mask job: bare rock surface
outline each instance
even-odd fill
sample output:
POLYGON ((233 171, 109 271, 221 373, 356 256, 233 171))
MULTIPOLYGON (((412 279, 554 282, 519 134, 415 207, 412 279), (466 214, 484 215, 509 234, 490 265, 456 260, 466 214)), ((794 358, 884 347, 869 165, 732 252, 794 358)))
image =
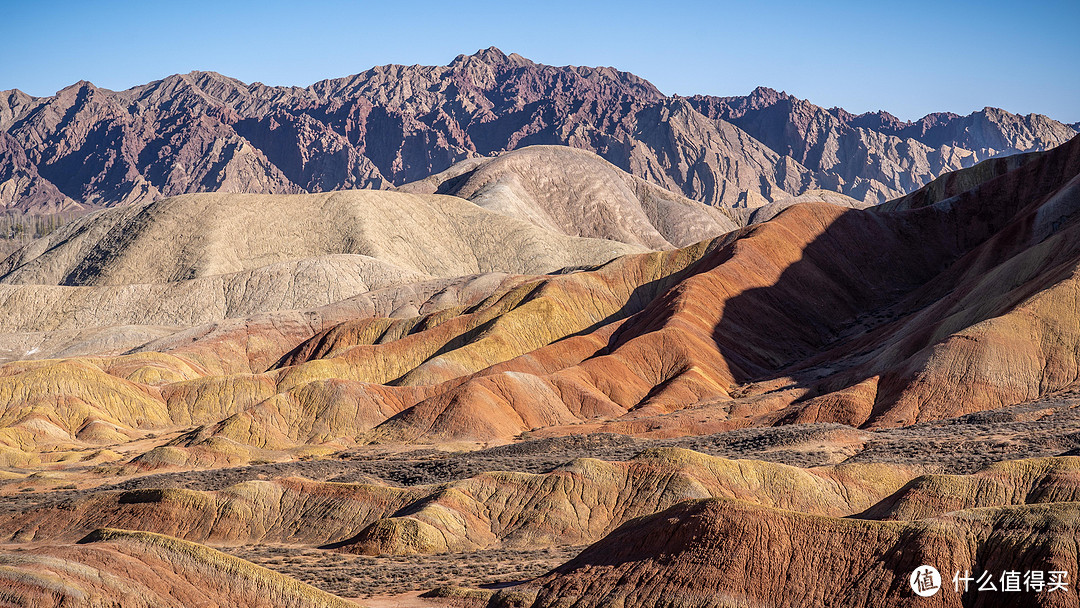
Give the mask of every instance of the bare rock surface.
POLYGON ((321 81, 304 88, 247 84, 214 72, 179 74, 123 91, 110 91, 83 80, 47 97, 35 98, 16 90, 0 92, 0 200, 5 207, 35 213, 76 205, 87 207, 125 205, 196 192, 271 193, 321 192, 355 188, 386 188, 425 178, 462 160, 538 144, 560 144, 593 151, 625 171, 709 205, 753 207, 818 188, 832 189, 860 200, 878 202, 914 191, 944 171, 962 168, 994 156, 1052 148, 1076 135, 1076 128, 1039 115, 1019 116, 993 107, 965 116, 937 112, 910 124, 879 112, 856 116, 838 108, 828 109, 764 87, 740 97, 668 97, 640 77, 608 67, 548 66, 491 48, 457 57, 447 66, 378 66, 355 75, 321 81))
MULTIPOLYGON (((194 88, 212 100, 224 143, 210 145, 197 128, 174 136, 185 157, 167 183, 125 190, 124 204, 91 213, 18 250, 0 265, 0 345, 13 360, 0 364, 0 598, 18 605, 344 605, 333 593, 369 593, 379 585, 343 583, 398 563, 390 590, 425 588, 486 577, 447 575, 448 554, 489 568, 522 555, 530 564, 492 588, 445 587, 409 605, 537 606, 908 606, 907 576, 922 562, 952 571, 1076 570, 1080 488, 1079 328, 1080 138, 1047 151, 994 158, 940 178, 905 196, 875 207, 814 183, 825 174, 870 193, 908 186, 940 166, 978 160, 975 135, 990 143, 995 129, 1035 150, 1055 125, 991 112, 957 132, 939 115, 918 128, 953 153, 950 160, 912 144, 913 128, 882 114, 855 117, 761 90, 751 101, 666 99, 641 80, 607 69, 549 68, 491 50, 441 68, 391 68, 303 89, 274 89, 202 73, 119 95, 82 85, 60 95, 71 110, 60 113, 18 93, 1 95, 0 123, 60 154, 68 149, 48 129, 86 135, 91 109, 123 120, 129 107, 148 108, 194 88), (298 97, 313 105, 349 93, 440 114, 447 94, 468 101, 439 125, 476 111, 490 127, 456 135, 465 160, 422 155, 419 139, 392 159, 364 160, 311 117, 276 107, 298 97), (504 87, 511 72, 526 83, 534 119, 586 88, 595 103, 571 121, 576 142, 599 141, 583 116, 598 107, 615 117, 645 95, 633 122, 616 122, 635 134, 622 150, 651 180, 715 197, 736 209, 720 211, 626 173, 604 153, 541 145, 550 119, 526 124, 509 152, 473 155, 480 132, 498 142, 499 104, 479 92, 504 87), (281 174, 324 187, 333 175, 306 153, 323 146, 364 176, 377 170, 404 182, 414 162, 448 169, 392 191, 358 190, 304 194, 266 171, 283 194, 191 193, 159 200, 150 188, 181 188, 180 169, 222 177, 222 189, 241 188, 273 159, 293 158, 281 174), (228 139, 247 113, 264 117, 241 127, 256 141, 284 128, 306 141, 298 158, 228 139), (868 175, 842 168, 849 149, 866 150, 868 175), (749 154, 738 165, 726 164, 725 145, 749 154), (765 127, 777 114, 793 121, 777 133, 765 127), (444 77, 459 72, 474 78, 440 89, 444 77), (771 150, 796 134, 810 146, 771 150)), ((1015 595, 1022 605, 1077 606, 1072 593, 1015 595)), ((77 175, 38 163, 39 175, 65 193, 77 175)), ((942 594, 937 605, 993 605, 991 596, 942 594)), ((23 162, 17 189, 49 193, 23 162)), ((369 104, 365 128, 387 128, 377 104, 369 104)), ((136 183, 137 162, 108 178, 136 183)))

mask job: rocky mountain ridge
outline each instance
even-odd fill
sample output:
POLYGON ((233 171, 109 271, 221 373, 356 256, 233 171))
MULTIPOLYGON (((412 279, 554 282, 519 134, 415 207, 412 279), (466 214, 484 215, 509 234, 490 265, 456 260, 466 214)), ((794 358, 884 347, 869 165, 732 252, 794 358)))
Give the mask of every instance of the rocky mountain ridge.
POLYGON ((446 66, 380 66, 352 76, 321 81, 305 88, 246 84, 211 71, 179 74, 116 93, 81 81, 49 97, 33 97, 17 90, 0 92, 0 203, 6 209, 30 214, 121 205, 195 192, 296 193, 361 188, 385 189, 427 177, 470 157, 488 156, 534 144, 566 145, 592 151, 629 173, 707 204, 729 207, 757 207, 820 187, 874 203, 913 191, 944 172, 965 167, 995 155, 1047 149, 1074 137, 1078 129, 1038 115, 1018 116, 992 107, 968 116, 937 112, 911 124, 883 112, 855 115, 838 108, 828 110, 772 89, 759 88, 746 97, 668 97, 643 78, 610 68, 548 66, 493 48, 459 56, 446 66))

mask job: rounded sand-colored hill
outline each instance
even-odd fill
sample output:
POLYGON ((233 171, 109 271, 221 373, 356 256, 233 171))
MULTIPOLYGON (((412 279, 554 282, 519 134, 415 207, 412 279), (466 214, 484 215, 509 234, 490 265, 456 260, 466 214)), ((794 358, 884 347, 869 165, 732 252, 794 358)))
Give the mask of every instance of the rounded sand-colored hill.
POLYGON ((401 269, 366 255, 334 254, 273 263, 255 269, 178 281, 95 286, 15 285, 0 284, 0 306, 13 312, 0 320, 0 331, 12 332, 68 330, 125 325, 189 327, 230 318, 245 317, 264 312, 313 308, 341 301, 367 292, 433 279, 430 275, 401 269))
POLYGON ((337 254, 369 256, 402 271, 437 277, 451 277, 495 271, 535 274, 566 267, 600 262, 640 249, 609 241, 573 239, 482 208, 456 197, 356 190, 325 194, 286 195, 193 194, 92 214, 30 244, 0 263, 0 282, 11 284, 60 285, 118 285, 171 282, 253 270, 273 264, 337 254))
MULTIPOLYGON (((220 285, 234 275, 171 283, 96 287, 0 286, 0 292, 10 289, 6 302, 35 303, 32 307, 19 309, 5 321, 25 324, 27 329, 0 334, 0 360, 63 358, 93 355, 112 355, 138 351, 168 352, 197 358, 212 373, 263 372, 301 342, 346 321, 358 318, 379 317, 408 318, 438 310, 474 305, 494 293, 533 278, 528 275, 487 273, 447 279, 428 279, 368 290, 365 282, 356 295, 311 308, 274 309, 274 305, 287 302, 291 296, 319 301, 363 282, 364 277, 350 274, 340 281, 309 291, 290 279, 279 283, 261 281, 239 292, 203 290, 205 285, 220 285), (236 317, 216 318, 237 308, 257 309, 265 305, 272 310, 236 317), (195 325, 149 324, 144 323, 175 323, 191 320, 205 320, 195 325), (205 305, 193 306, 192 298, 203 298, 205 305)), ((249 273, 266 278, 263 268, 249 273)))
POLYGON ((402 191, 450 194, 466 199, 484 208, 531 222, 541 227, 568 235, 607 239, 654 249, 688 245, 736 229, 737 225, 724 211, 681 196, 627 173, 590 151, 564 146, 530 146, 502 154, 492 159, 469 159, 443 173, 397 189, 402 191))
MULTIPOLYGON (((569 266, 592 265, 643 248, 620 243, 572 237, 491 212, 456 197, 351 190, 335 194, 286 196, 190 195, 89 215, 26 247, 0 263, 0 304, 7 313, 0 322, 0 360, 122 352, 190 327, 267 313, 323 307, 355 297, 416 284, 492 272, 537 274, 569 266)), ((409 314, 407 306, 393 312, 409 314)))

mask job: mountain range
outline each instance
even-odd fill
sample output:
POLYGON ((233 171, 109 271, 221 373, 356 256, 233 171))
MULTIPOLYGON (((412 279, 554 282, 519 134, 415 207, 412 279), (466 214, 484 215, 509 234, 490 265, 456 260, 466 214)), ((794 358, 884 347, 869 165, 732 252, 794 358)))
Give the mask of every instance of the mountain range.
POLYGON ((970 166, 994 156, 1052 148, 1075 136, 1077 128, 1040 115, 1019 116, 993 107, 965 116, 939 112, 908 123, 882 111, 856 115, 839 108, 825 109, 782 92, 760 87, 744 97, 667 96, 641 77, 609 68, 547 66, 492 48, 454 58, 447 67, 383 65, 352 76, 321 81, 305 88, 249 84, 212 72, 182 73, 116 93, 81 81, 49 97, 32 97, 18 90, 0 91, 0 206, 20 213, 41 214, 139 203, 182 194, 205 192, 284 194, 361 188, 388 189, 446 170, 459 161, 538 144, 560 144, 592 151, 626 172, 711 206, 752 208, 818 189, 832 190, 873 204, 911 192, 944 172, 970 166))

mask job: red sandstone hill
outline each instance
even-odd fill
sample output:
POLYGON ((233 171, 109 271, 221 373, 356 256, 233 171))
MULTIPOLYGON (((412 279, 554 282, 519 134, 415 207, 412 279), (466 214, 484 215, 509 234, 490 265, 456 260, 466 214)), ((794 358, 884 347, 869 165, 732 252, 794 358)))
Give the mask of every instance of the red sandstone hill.
POLYGON ((1062 592, 1030 591, 1004 592, 1000 578, 1005 571, 1076 571, 1079 556, 1073 539, 1077 533, 1078 511, 1076 503, 961 511, 907 523, 828 518, 758 506, 735 500, 710 499, 684 502, 658 514, 630 521, 565 565, 521 588, 501 592, 488 606, 562 607, 625 606, 680 608, 724 608, 736 606, 835 607, 930 606, 1076 606, 1077 594, 1071 585, 1062 592), (918 598, 909 587, 908 575, 923 564, 934 565, 942 574, 942 589, 931 598, 918 598), (970 584, 967 594, 955 591, 952 579, 955 572, 992 573, 998 592, 977 592, 978 585, 970 584))
MULTIPOLYGON (((1075 294, 1077 175, 1080 170, 1080 139, 948 200, 904 211, 847 211, 829 206, 801 204, 771 221, 715 241, 699 253, 685 272, 627 318, 516 356, 492 367, 483 344, 531 337, 537 321, 516 320, 511 333, 493 325, 469 343, 425 361, 396 382, 403 386, 434 386, 436 392, 377 428, 377 437, 496 436, 517 429, 590 419, 591 428, 629 432, 693 433, 699 430, 781 422, 833 421, 862 427, 902 425, 1021 402, 1075 382, 1077 337, 1069 311, 1075 294), (677 412, 697 402, 694 414, 677 412)), ((322 351, 346 353, 342 335, 322 351)), ((371 357, 391 345, 372 347, 371 357)))

